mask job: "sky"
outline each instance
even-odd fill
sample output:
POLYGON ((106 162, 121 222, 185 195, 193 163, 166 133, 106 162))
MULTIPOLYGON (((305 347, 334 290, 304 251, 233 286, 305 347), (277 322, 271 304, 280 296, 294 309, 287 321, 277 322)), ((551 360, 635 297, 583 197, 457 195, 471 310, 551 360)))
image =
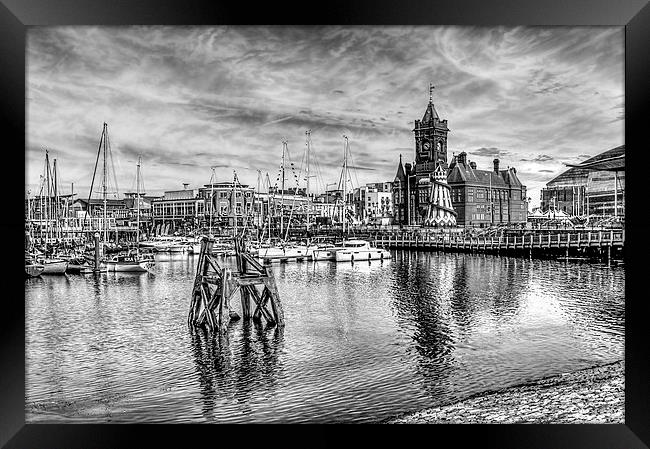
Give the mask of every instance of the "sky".
POLYGON ((258 172, 276 183, 282 155, 282 139, 286 139, 291 162, 300 186, 305 187, 304 174, 299 174, 306 147, 306 131, 311 129, 311 192, 338 181, 343 163, 344 135, 349 137, 353 184, 394 180, 400 154, 405 162, 414 161, 414 120, 422 118, 429 99, 429 83, 434 83, 433 100, 440 119, 448 119, 448 159, 463 151, 482 169, 491 169, 493 158, 499 158, 501 167, 515 167, 532 200, 531 206, 539 205, 540 188, 573 164, 624 143, 624 27, 608 27, 326 26, 234 26, 202 27, 142 26, 102 27, 29 27, 27 37, 26 78, 26 190, 37 194, 47 148, 51 159, 56 158, 60 191, 88 196, 103 124, 107 122, 114 172, 110 193, 120 194, 135 188, 137 157, 142 156, 142 178, 147 194, 161 194, 166 190, 200 187, 210 182, 213 166, 217 181, 231 181, 235 170, 240 181, 257 188, 258 172))

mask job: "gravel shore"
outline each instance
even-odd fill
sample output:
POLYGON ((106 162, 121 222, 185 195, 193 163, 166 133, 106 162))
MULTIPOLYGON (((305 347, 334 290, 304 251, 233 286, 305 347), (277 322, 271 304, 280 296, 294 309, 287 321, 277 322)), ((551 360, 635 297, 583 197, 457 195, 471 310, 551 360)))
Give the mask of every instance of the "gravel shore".
POLYGON ((624 423, 624 361, 617 362, 548 378, 532 383, 480 394, 456 403, 445 405, 390 419, 387 423, 549 423, 589 423, 593 424, 614 423, 624 423))

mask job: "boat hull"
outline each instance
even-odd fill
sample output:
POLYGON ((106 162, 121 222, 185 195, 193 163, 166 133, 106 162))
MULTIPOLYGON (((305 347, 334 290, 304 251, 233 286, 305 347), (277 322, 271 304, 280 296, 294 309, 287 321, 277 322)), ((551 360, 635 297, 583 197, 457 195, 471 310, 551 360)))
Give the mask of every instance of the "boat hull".
POLYGON ((297 246, 295 247, 278 247, 260 248, 257 255, 258 258, 265 262, 277 262, 297 260, 311 260, 315 248, 304 246, 297 246))
POLYGON ((149 261, 141 261, 139 262, 106 262, 106 267, 107 271, 112 272, 147 272, 153 267, 153 263, 149 261))
POLYGON ((43 265, 37 264, 32 264, 28 265, 25 265, 25 272, 27 277, 35 277, 40 276, 43 272, 45 267, 43 265))
POLYGON ((365 261, 372 260, 385 260, 391 258, 390 252, 380 249, 372 249, 368 250, 359 250, 355 251, 349 250, 343 250, 337 251, 335 257, 337 262, 365 261))
POLYGON ((68 261, 46 261, 48 260, 42 262, 44 269, 41 274, 52 275, 63 274, 66 272, 68 265, 68 261))
POLYGON ((317 249, 313 251, 312 260, 317 261, 327 260, 336 261, 336 254, 339 249, 331 248, 329 249, 317 249))

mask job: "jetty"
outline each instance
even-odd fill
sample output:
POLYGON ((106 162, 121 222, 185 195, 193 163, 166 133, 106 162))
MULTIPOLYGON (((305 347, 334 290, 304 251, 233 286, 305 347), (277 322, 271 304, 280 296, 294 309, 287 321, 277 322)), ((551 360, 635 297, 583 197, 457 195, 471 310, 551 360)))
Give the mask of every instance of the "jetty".
POLYGON ((370 234, 369 238, 379 247, 390 249, 401 249, 421 251, 480 252, 502 254, 523 254, 533 256, 561 255, 567 257, 600 257, 609 259, 623 252, 625 239, 625 229, 578 232, 574 231, 546 232, 532 232, 528 234, 516 235, 484 236, 469 236, 456 234, 436 233, 422 233, 413 231, 387 234, 381 233, 370 234))

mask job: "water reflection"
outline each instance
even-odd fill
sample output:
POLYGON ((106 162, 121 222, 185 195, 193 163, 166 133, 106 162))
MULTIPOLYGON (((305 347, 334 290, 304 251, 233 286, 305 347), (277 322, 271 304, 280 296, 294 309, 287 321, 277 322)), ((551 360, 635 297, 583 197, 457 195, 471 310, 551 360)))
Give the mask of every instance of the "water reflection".
POLYGON ((260 400, 269 400, 274 396, 277 385, 277 376, 282 373, 281 355, 284 344, 284 331, 282 327, 271 327, 245 320, 239 325, 231 325, 227 333, 222 335, 209 333, 201 328, 190 330, 192 349, 200 386, 203 416, 211 423, 230 418, 219 407, 235 402, 240 415, 247 418, 252 412, 252 404, 260 400))
POLYGON ((622 358, 624 337, 624 267, 467 254, 395 252, 392 260, 348 263, 288 263, 272 267, 285 312, 286 328, 265 327, 240 321, 232 323, 221 341, 200 331, 189 332, 186 322, 196 258, 186 255, 157 255, 154 274, 119 273, 41 277, 26 280, 26 400, 29 420, 54 421, 82 417, 90 422, 104 422, 110 418, 122 421, 171 422, 367 422, 461 398, 480 392, 622 358))

